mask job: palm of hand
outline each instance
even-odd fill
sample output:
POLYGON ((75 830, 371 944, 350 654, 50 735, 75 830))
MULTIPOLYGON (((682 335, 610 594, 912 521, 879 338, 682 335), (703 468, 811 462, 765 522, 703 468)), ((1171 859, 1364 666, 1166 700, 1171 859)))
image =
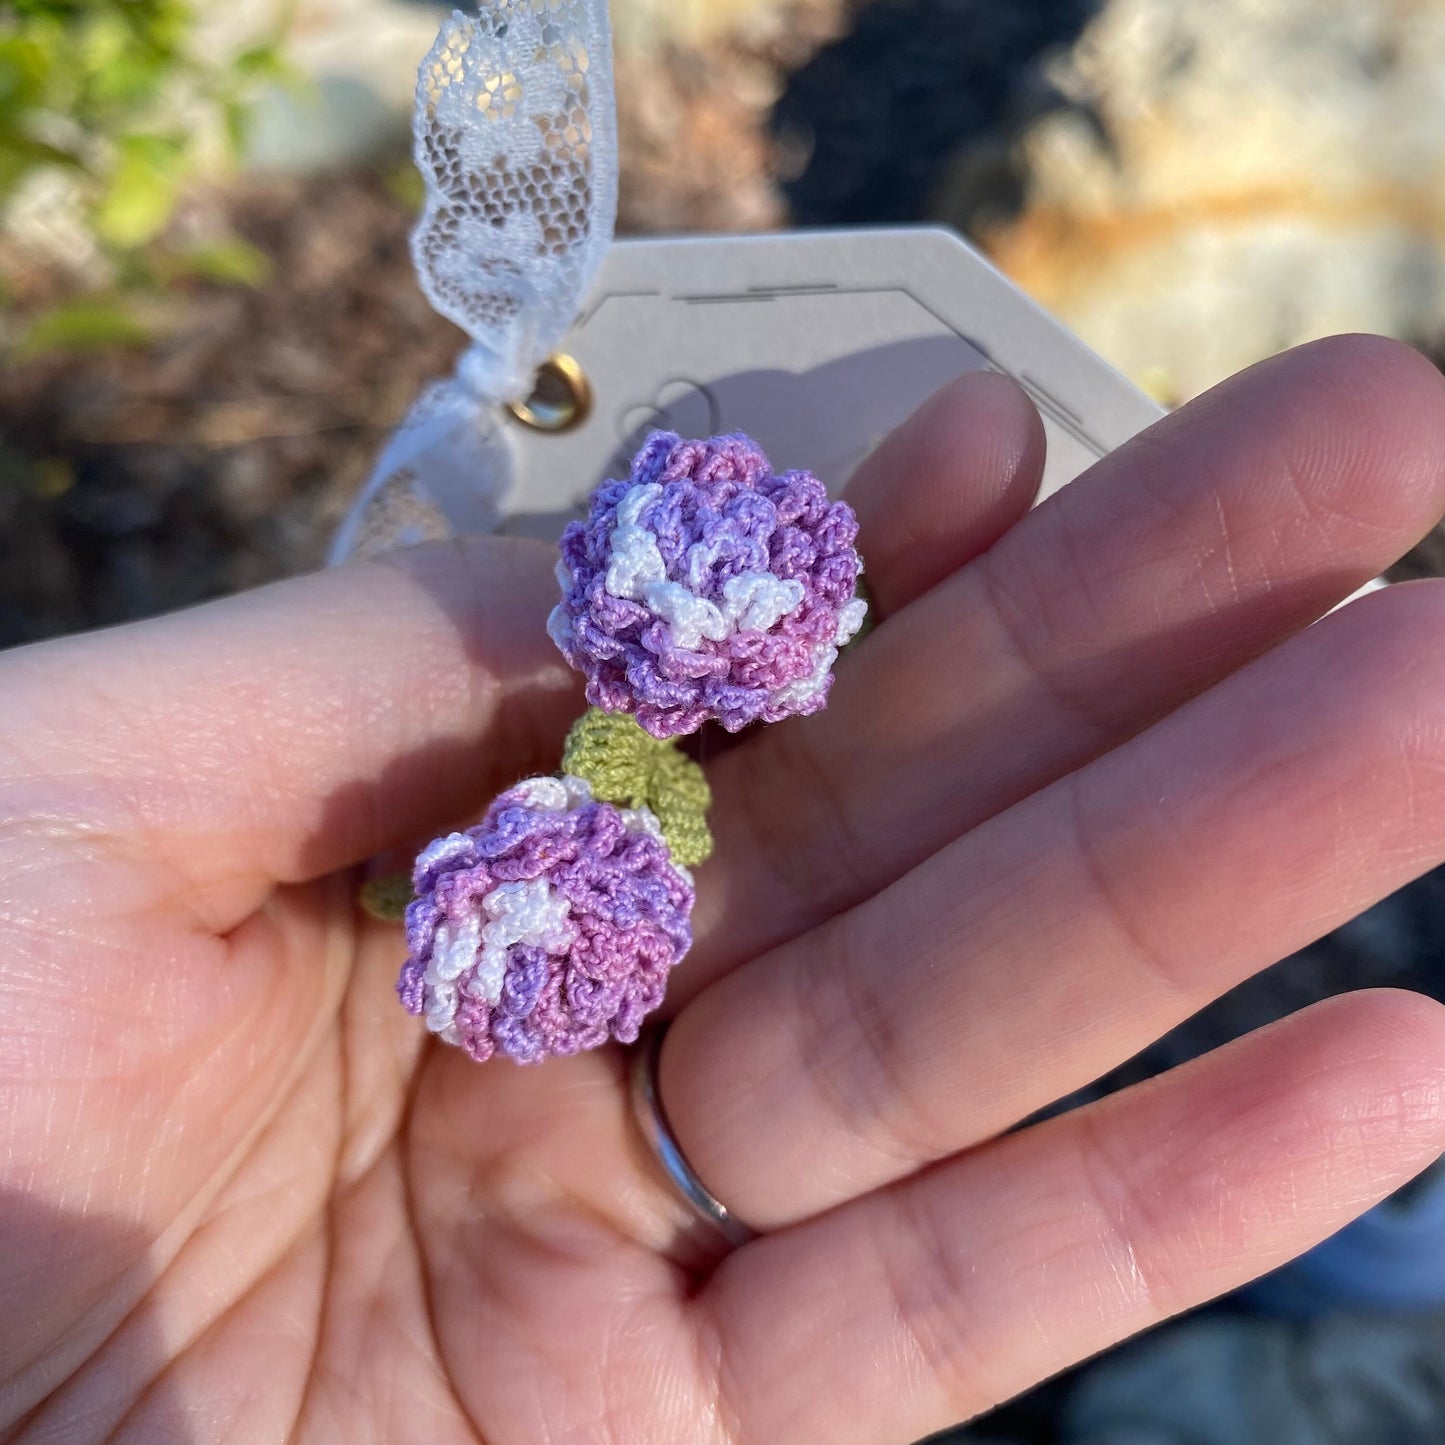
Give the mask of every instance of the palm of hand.
MULTIPOLYGON (((620 1050, 519 1070, 432 1047, 393 1002, 398 935, 357 915, 347 865, 474 810, 519 772, 547 770, 578 698, 547 650, 548 559, 521 548, 451 549, 300 582, 109 639, 80 639, 7 658, 0 862, 9 958, 0 980, 0 1216, 4 1222, 0 1419, 20 1439, 643 1441, 905 1440, 1000 1398, 1126 1333, 1286 1258, 1409 1175, 1442 1144, 1440 1020, 1425 1004, 1361 1001, 1308 1014, 1266 1043, 1099 1110, 997 1140, 1007 1126, 1142 1043, 1225 985, 1445 854, 1445 835, 1422 805, 1445 747, 1421 748, 1424 685, 1379 662, 1397 729, 1362 741, 1350 717, 1308 741, 1308 762, 1334 769, 1326 797, 1291 774, 1270 797, 1284 816, 1255 843, 1230 814, 1241 872, 1192 882, 1175 905, 1163 870, 1145 913, 1120 903, 1108 820, 1128 812, 1127 785, 1095 778, 1106 753, 1302 624, 1429 524, 1443 485, 1422 461, 1440 429, 1438 393, 1400 356, 1338 349, 1252 382, 1271 421, 1332 373, 1346 390, 1367 362, 1396 413, 1380 419, 1374 495, 1396 494, 1381 523, 1320 522, 1355 455, 1316 457, 1313 482, 1250 438, 1174 527, 1235 507, 1261 467, 1283 471, 1308 523, 1291 542, 1284 494, 1256 503, 1276 550, 1182 548, 1142 523, 1101 566, 1149 573, 1138 594, 1090 599, 1103 689, 1137 698, 1108 723, 1077 675, 994 633, 962 701, 917 646, 1025 503, 1038 469, 1036 425, 994 381, 954 389, 887 447, 858 486, 872 573, 888 619, 828 717, 743 744, 717 761, 721 858, 702 877, 697 953, 678 979, 664 1093, 703 1177, 773 1236, 720 1261, 653 1173, 626 1115, 620 1050), (967 981, 983 1021, 956 1049, 927 1033, 931 1015, 953 1016, 928 953, 942 938, 1005 957, 991 919, 1027 935, 1025 868, 1035 868, 1091 967, 1039 975, 1064 1002, 1014 1009, 980 976, 967 981), (1184 917, 1216 917, 1228 886, 1266 957, 1235 953, 1197 982, 1144 941, 1184 917), (1008 830, 1047 827, 1062 797, 1086 847, 1077 890, 1008 830), (1270 873, 1258 860, 1311 818, 1336 820, 1331 857, 1354 853, 1351 888, 1324 878, 1306 840, 1270 873), (1021 652, 1057 715, 1032 738, 998 697, 1021 652), (885 998, 857 940, 902 939, 921 958, 914 999, 904 960, 885 998), (1409 777, 1393 790, 1339 762, 1341 747, 1394 756, 1411 740, 1409 777), (939 761, 965 737, 970 758, 1024 757, 981 783, 939 761), (1213 660, 1164 688, 1160 637, 1213 660), (939 859, 969 846, 970 905, 939 859), (917 706, 906 720, 865 702, 903 687, 917 706), (1132 998, 1130 1022, 1094 993, 1132 998), (1112 932, 1095 945, 1086 900, 1112 932)), ((1120 495, 1211 427, 1238 431, 1251 392, 1236 391, 1098 481, 1092 506, 1117 513, 1120 495)), ((1219 705, 1303 729, 1321 698, 1269 700, 1267 680, 1219 705)), ((1013 529, 1026 584, 1049 612, 1044 513, 1013 529)), ((1341 698, 1368 670, 1343 628, 1293 645, 1335 649, 1341 698)), ((1440 599, 1395 605, 1396 655, 1408 653, 1440 599)), ((1077 545, 1090 504, 1083 488, 1053 547, 1077 545)), ((1181 724, 1178 745, 1205 756, 1209 717, 1181 724)), ((1239 753, 1221 743, 1218 796, 1235 785, 1239 753)), ((1184 798, 1180 830, 1225 824, 1184 798)), ((1125 769, 1150 769, 1147 733, 1125 769)), ((1229 952, 1208 925, 1200 949, 1229 952)))
MULTIPOLYGON (((394 1003, 398 931, 357 914, 350 877, 281 887, 251 907, 251 886, 208 863, 116 837, 94 841, 63 828, 43 842, 27 829, 24 843, 65 875, 81 869, 91 910, 11 982, 7 1049, 22 1050, 29 1082, 7 1119, 14 1140, 44 1142, 62 1113, 70 1119, 64 1156, 53 1160, 57 1199, 17 1211, 5 1252, 29 1301, 8 1383, 11 1400, 49 1396, 20 1438, 75 1438, 81 1420, 89 1437, 270 1440, 294 1426, 302 1439, 535 1439, 542 1430, 641 1440, 666 1425, 651 1391, 665 1381, 678 1438, 698 1438, 709 1384, 689 1314, 679 1218, 644 1176, 624 1113, 617 1051, 562 1062, 541 1073, 477 1069, 456 1052, 433 1047, 394 1003), (635 1365, 597 1381, 588 1356, 609 1349, 638 1352, 635 1365), (43 1287, 57 1262, 95 1286, 76 1295, 43 1287)), ((91 817, 130 813, 136 795, 104 796, 103 785, 87 795, 91 817)), ((68 875, 35 895, 37 909, 66 913, 68 875)))
MULTIPOLYGON (((458 1054, 426 1045, 393 1001, 397 932, 357 916, 345 879, 281 889, 226 937, 197 935, 194 915, 152 910, 107 921, 107 932, 131 935, 98 964, 89 936, 51 961, 87 985, 46 1010, 52 1054, 33 1048, 47 1117, 15 1118, 17 1136, 53 1127, 54 1109, 74 1106, 79 1117, 64 1163, 87 1177, 88 1208, 33 1212, 31 1238, 7 1230, 7 1245, 48 1263, 61 1248, 81 1273, 125 1259, 128 1279, 109 1278, 74 1345, 26 1362, 10 1381, 17 1394, 60 1385, 31 1425, 43 1436, 48 1421, 85 1419, 95 1438, 194 1438, 177 1424, 199 1408, 206 1424, 197 1438, 280 1439, 295 1420, 302 1438, 534 1440, 545 1429, 584 1438, 662 1438, 667 1419, 652 1392, 664 1388, 677 1438, 701 1438, 711 1388, 687 1299, 693 1250, 678 1239, 680 1222, 645 1176, 623 1112, 617 1052, 570 1060, 539 1074, 477 1070, 458 1054), (127 1143, 137 1129, 166 1137, 138 1177, 127 1143), (85 1080, 70 1079, 66 1058, 93 1018, 85 1080), (134 1398, 109 1392, 117 1374, 143 1381, 166 1368, 161 1383, 134 1398), (596 1379, 594 1357, 615 1350, 626 1363, 596 1379), (119 1323, 107 1345, 70 1375, 98 1334, 119 1323)), ((24 1322, 33 1339, 52 1338, 45 1305, 24 1322)), ((54 1325, 70 1324, 74 1300, 55 1298, 54 1325)), ((127 864, 117 892, 136 884, 127 864)))

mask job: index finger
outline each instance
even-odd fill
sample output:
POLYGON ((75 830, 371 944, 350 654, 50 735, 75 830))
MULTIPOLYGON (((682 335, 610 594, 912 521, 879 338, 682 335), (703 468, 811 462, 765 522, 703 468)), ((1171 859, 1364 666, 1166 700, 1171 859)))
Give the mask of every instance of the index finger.
POLYGON ((427 546, 281 583, 154 621, 29 647, 0 658, 0 790, 8 816, 46 815, 59 832, 105 833, 126 848, 159 852, 165 868, 157 891, 187 889, 212 899, 206 920, 223 929, 256 906, 258 890, 320 876, 462 816, 527 769, 552 769, 567 726, 581 708, 580 687, 540 625, 555 597, 552 550, 542 545, 488 537, 427 546))

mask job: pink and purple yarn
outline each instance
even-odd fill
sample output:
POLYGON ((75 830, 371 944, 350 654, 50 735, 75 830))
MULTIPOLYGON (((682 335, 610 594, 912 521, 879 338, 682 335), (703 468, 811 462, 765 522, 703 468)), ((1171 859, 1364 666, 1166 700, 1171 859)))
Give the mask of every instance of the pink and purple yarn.
POLYGON ((689 947, 693 886, 687 872, 673 864, 652 814, 593 801, 586 782, 566 777, 530 779, 496 798, 480 825, 435 841, 417 859, 406 926, 409 955, 397 987, 407 1011, 425 1017, 431 1030, 481 1062, 498 1052, 523 1064, 637 1038, 644 1018, 661 1003, 668 974, 689 947))
POLYGON ((562 538, 562 602, 553 612, 548 629, 570 664, 586 676, 588 701, 608 712, 628 711, 657 739, 688 734, 713 718, 730 731, 825 707, 838 650, 859 630, 866 607, 856 596, 861 566, 855 547, 857 521, 846 503, 830 502, 822 482, 804 470, 776 474, 759 446, 740 433, 697 442, 658 432, 640 449, 626 481, 608 481, 593 493, 587 520, 570 523, 562 538))
MULTIPOLYGON (((630 712, 655 740, 675 739, 714 719, 730 730, 817 711, 826 704, 834 661, 864 620, 854 514, 807 471, 775 473, 758 445, 740 434, 693 442, 660 432, 645 443, 626 481, 607 481, 593 494, 588 519, 566 528, 559 571, 564 597, 548 627, 569 662, 586 676, 589 702, 607 712, 630 712)), ((397 985, 403 1005, 440 1037, 482 1062, 497 1053, 526 1064, 636 1037, 691 942, 692 878, 673 861, 653 811, 598 800, 584 778, 566 775, 525 780, 496 799, 480 825, 433 841, 417 858, 406 922, 409 956, 397 985)), ((591 772, 579 752, 576 769, 601 780, 609 769, 591 772)), ((637 782, 620 795, 638 802, 637 782)))

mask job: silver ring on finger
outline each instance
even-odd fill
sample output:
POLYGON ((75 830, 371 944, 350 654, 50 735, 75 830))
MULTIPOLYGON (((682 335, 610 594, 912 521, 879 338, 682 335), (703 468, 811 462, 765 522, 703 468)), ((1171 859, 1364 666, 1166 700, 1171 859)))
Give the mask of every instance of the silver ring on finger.
POLYGON ((650 1028, 633 1048, 629 1061, 629 1090, 633 1114, 649 1148, 676 1194, 687 1204, 694 1215, 724 1239, 731 1248, 738 1248, 758 1237, 757 1232, 745 1224, 714 1196, 690 1165, 673 1132, 660 1097, 658 1081, 659 1060, 666 1031, 666 1024, 650 1028))

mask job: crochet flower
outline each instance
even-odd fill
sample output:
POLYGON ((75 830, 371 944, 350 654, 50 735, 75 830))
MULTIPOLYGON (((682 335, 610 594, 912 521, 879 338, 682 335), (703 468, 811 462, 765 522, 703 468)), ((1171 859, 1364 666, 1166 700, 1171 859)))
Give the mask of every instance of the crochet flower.
POLYGON ((692 732, 711 718, 733 732, 751 723, 816 712, 825 705, 838 651, 861 627, 867 606, 856 594, 862 564, 855 549, 856 519, 846 503, 829 501, 823 483, 805 470, 775 475, 761 448, 741 434, 694 442, 658 432, 637 453, 628 481, 607 481, 593 493, 588 518, 568 524, 558 572, 564 598, 549 620, 549 632, 571 665, 586 675, 588 701, 607 712, 631 712, 650 735, 661 739, 692 732))
POLYGON ((406 910, 408 957, 397 985, 402 1004, 445 1041, 459 1045, 480 1062, 499 1052, 525 1063, 596 1047, 613 1038, 629 1044, 662 998, 668 973, 690 947, 691 877, 672 861, 653 813, 595 801, 585 780, 568 776, 527 780, 497 797, 479 826, 436 840, 418 856, 413 881, 415 897, 406 910))

